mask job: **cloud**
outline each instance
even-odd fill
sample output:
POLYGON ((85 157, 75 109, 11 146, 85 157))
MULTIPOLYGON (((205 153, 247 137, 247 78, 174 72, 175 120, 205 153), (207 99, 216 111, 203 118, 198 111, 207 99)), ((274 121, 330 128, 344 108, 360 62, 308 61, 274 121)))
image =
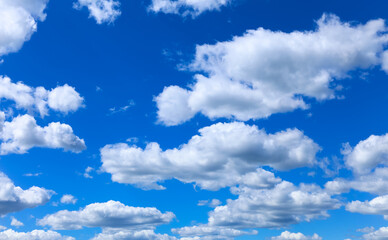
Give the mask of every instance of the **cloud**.
POLYGON ((30 232, 17 232, 13 230, 10 229, 5 231, 0 232, 0 240, 75 240, 74 238, 66 236, 62 236, 62 235, 56 232, 52 231, 34 230, 30 232))
POLYGON ((204 189, 213 190, 241 183, 251 185, 271 185, 271 181, 277 181, 273 175, 263 170, 256 170, 262 166, 269 166, 278 170, 288 170, 315 164, 316 160, 316 153, 320 150, 319 146, 297 129, 290 129, 272 134, 267 134, 264 130, 238 122, 231 123, 219 123, 199 130, 199 135, 194 136, 186 143, 177 148, 162 151, 158 143, 149 143, 144 149, 124 143, 104 146, 101 150, 102 171, 112 174, 112 181, 131 184, 144 189, 165 189, 157 183, 174 178, 185 183, 195 183, 204 189), (265 178, 256 175, 265 174, 265 178))
POLYGON ((16 108, 39 112, 42 117, 48 115, 48 108, 67 114, 67 113, 75 111, 84 106, 83 103, 84 100, 74 88, 67 85, 57 87, 51 90, 46 90, 45 88, 41 87, 34 88, 24 84, 21 82, 13 83, 9 77, 4 76, 0 76, 0 99, 12 100, 16 104, 16 108))
POLYGON ((90 240, 178 240, 178 239, 172 236, 170 236, 166 234, 157 234, 152 230, 143 230, 135 231, 121 230, 119 231, 104 231, 93 238, 90 240))
POLYGON ((369 240, 384 240, 388 239, 388 227, 381 227, 381 228, 373 232, 366 234, 362 236, 362 239, 369 240))
POLYGON ((363 214, 374 215, 384 215, 385 220, 388 220, 388 195, 383 195, 385 196, 380 196, 375 198, 370 201, 363 201, 365 202, 357 201, 353 201, 347 204, 346 206, 346 210, 350 212, 363 214))
POLYGON ((211 201, 207 200, 200 200, 197 205, 200 206, 208 206, 212 208, 216 207, 222 204, 222 202, 220 200, 216 199, 212 199, 211 201))
POLYGON ((229 228, 221 227, 208 226, 204 225, 203 226, 199 226, 185 227, 177 229, 172 229, 172 232, 178 234, 182 237, 181 240, 198 240, 196 239, 209 240, 219 239, 228 240, 232 240, 236 237, 237 237, 245 235, 255 235, 259 232, 255 231, 249 232, 229 228))
POLYGON ((176 125, 188 120, 195 113, 201 113, 211 119, 222 118, 230 118, 244 121, 269 117, 271 114, 288 112, 298 109, 305 109, 309 107, 305 100, 310 99, 322 101, 337 97, 336 89, 340 89, 339 80, 347 78, 350 71, 361 69, 365 70, 382 63, 381 55, 388 40, 388 35, 380 34, 387 30, 383 19, 369 21, 365 24, 353 25, 341 22, 338 17, 331 15, 324 15, 317 22, 317 29, 313 31, 296 31, 289 33, 267 30, 262 28, 247 31, 243 36, 236 36, 232 40, 209 45, 208 44, 197 46, 195 59, 188 69, 199 72, 194 76, 195 82, 187 89, 181 89, 176 86, 167 87, 156 99, 158 110, 158 121, 168 125, 176 125), (173 113, 174 106, 183 114, 173 113))
POLYGON ((77 200, 74 196, 69 194, 65 194, 65 196, 64 194, 60 200, 61 203, 64 204, 74 204, 78 201, 77 200))
POLYGON ((328 218, 328 210, 338 209, 341 205, 338 200, 334 199, 319 187, 314 185, 302 185, 298 187, 289 182, 284 181, 269 189, 254 189, 247 187, 241 187, 236 189, 231 193, 238 194, 238 199, 234 200, 228 200, 227 204, 223 206, 219 206, 209 213, 208 226, 222 226, 239 229, 258 228, 277 228, 286 227, 292 224, 296 224, 303 221, 310 221, 314 219, 328 218))
POLYGON ((49 226, 54 229, 59 230, 74 230, 86 227, 95 228, 93 227, 110 228, 125 228, 135 230, 141 228, 141 230, 152 229, 158 225, 169 223, 176 216, 170 212, 162 213, 155 208, 130 207, 116 201, 109 201, 104 203, 96 203, 88 205, 84 208, 77 211, 69 211, 65 210, 49 215, 38 221, 38 224, 42 226, 49 226))
POLYGON ((272 239, 270 240, 322 240, 322 239, 319 235, 315 234, 312 236, 305 236, 304 234, 300 233, 293 233, 286 231, 284 232, 282 232, 280 236, 270 238, 272 239))
POLYGON ((89 11, 89 18, 93 17, 99 25, 100 24, 107 23, 109 24, 114 22, 121 14, 121 12, 119 8, 120 6, 120 2, 116 0, 79 0, 73 5, 75 9, 80 10, 84 7, 87 7, 89 11))
POLYGON ((162 12, 168 14, 178 14, 184 16, 191 15, 192 17, 196 17, 204 12, 209 11, 220 10, 220 8, 229 4, 232 0, 152 0, 152 4, 149 6, 149 10, 157 13, 162 12))
POLYGON ((0 3, 0 57, 9 53, 16 52, 21 48, 25 41, 28 41, 31 37, 33 33, 37 31, 37 21, 44 21, 46 17, 44 11, 49 0, 1 0, 0 3))
POLYGON ((11 217, 11 221, 10 225, 16 227, 20 227, 25 225, 20 221, 15 218, 16 217, 11 217))
POLYGON ((0 216, 6 215, 6 214, 20 211, 27 208, 33 208, 38 206, 43 205, 49 201, 51 197, 54 192, 43 188, 36 187, 34 186, 26 190, 16 186, 14 184, 4 173, 0 172, 0 216))
MULTIPOLYGON (((14 118, 11 122, 3 122, 0 131, 0 139, 2 142, 0 146, 0 154, 3 155, 11 153, 16 153, 20 154, 25 153, 30 149, 34 147, 57 148, 62 148, 67 151, 71 151, 77 153, 83 151, 86 147, 83 139, 81 139, 74 134, 72 129, 69 125, 56 122, 51 122, 48 126, 42 127, 38 126, 35 119, 29 115, 23 115, 14 118)), ((3 115, 3 121, 4 119, 4 113, 3 115)))

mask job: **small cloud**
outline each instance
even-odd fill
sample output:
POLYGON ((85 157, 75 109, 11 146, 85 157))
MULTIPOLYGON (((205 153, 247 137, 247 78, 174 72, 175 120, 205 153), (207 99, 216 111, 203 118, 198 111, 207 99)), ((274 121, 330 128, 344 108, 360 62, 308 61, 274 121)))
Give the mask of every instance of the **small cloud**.
POLYGON ((93 168, 89 166, 85 169, 85 171, 83 175, 86 179, 87 178, 92 179, 93 177, 89 174, 94 171, 94 168, 93 168))
POLYGON ((366 233, 370 233, 376 230, 375 229, 372 225, 372 227, 367 227, 360 229, 355 230, 358 232, 366 233))
POLYGON ((19 227, 24 226, 24 224, 16 219, 15 217, 11 217, 11 224, 10 225, 15 227, 19 227))
POLYGON ((128 138, 126 141, 129 143, 135 143, 139 142, 139 139, 136 137, 130 137, 132 138, 128 138))
POLYGON ((74 204, 78 201, 77 200, 74 196, 69 194, 65 194, 65 196, 64 194, 60 200, 61 203, 64 204, 74 204))
POLYGON ((1 231, 7 229, 7 227, 0 225, 0 229, 1 231))
POLYGON ((108 115, 112 115, 118 113, 125 112, 130 108, 135 105, 135 102, 132 100, 130 100, 127 105, 120 107, 113 107, 109 109, 109 111, 108 115))
POLYGON ((96 92, 102 92, 102 88, 98 86, 96 86, 96 92))
POLYGON ((29 177, 36 177, 42 175, 42 173, 27 173, 22 176, 29 177))
POLYGON ((216 199, 212 199, 211 201, 209 200, 200 200, 197 205, 200 206, 208 206, 212 208, 214 208, 222 204, 222 202, 220 200, 216 199))

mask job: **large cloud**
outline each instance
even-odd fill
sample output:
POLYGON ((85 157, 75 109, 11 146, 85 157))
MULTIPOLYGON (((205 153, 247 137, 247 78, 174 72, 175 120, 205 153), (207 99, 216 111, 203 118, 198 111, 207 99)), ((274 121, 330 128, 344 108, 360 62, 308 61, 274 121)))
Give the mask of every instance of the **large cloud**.
POLYGON ((293 233, 286 231, 284 232, 282 232, 280 236, 270 238, 272 239, 270 240, 322 240, 322 239, 319 235, 315 234, 312 236, 305 236, 304 234, 300 233, 293 233))
POLYGON ((31 36, 37 29, 37 21, 44 21, 46 16, 44 11, 49 0, 0 0, 0 57, 4 55, 9 53, 18 51, 22 46, 24 42, 29 40, 31 36))
POLYGON ((51 90, 47 90, 42 87, 38 87, 34 88, 24 84, 21 82, 13 83, 9 77, 4 76, 0 76, 0 99, 9 100, 15 102, 16 108, 39 112, 42 117, 48 115, 49 108, 66 114, 77 110, 83 106, 84 99, 80 95, 73 87, 67 85, 59 86, 51 90))
POLYGON ((370 233, 366 234, 362 236, 362 239, 369 240, 387 240, 388 238, 388 227, 381 227, 381 228, 377 230, 370 233))
POLYGON ((353 201, 347 204, 346 206, 346 210, 352 212, 364 214, 377 215, 384 215, 385 220, 388 220, 388 195, 383 195, 385 196, 380 196, 375 198, 370 201, 363 201, 365 202, 357 201, 353 201))
POLYGON ((288 112, 297 109, 304 109, 308 107, 304 98, 315 99, 321 101, 335 98, 338 80, 348 77, 348 73, 353 70, 370 68, 382 63, 381 55, 388 40, 388 36, 380 33, 387 31, 384 20, 373 20, 365 24, 353 25, 341 22, 335 15, 324 15, 318 22, 316 31, 294 32, 288 33, 262 29, 250 30, 242 36, 235 37, 231 40, 210 45, 197 46, 195 59, 190 68, 195 71, 206 73, 206 75, 200 74, 195 75, 195 83, 187 90, 181 90, 176 86, 167 87, 156 99, 158 110, 158 120, 166 125, 176 125, 188 120, 196 113, 201 113, 212 119, 223 117, 244 120, 265 118, 275 113, 288 112), (181 110, 183 114, 178 114, 173 111, 181 110))
POLYGON ((87 7, 90 13, 89 17, 93 17, 96 21, 98 24, 107 23, 112 23, 121 15, 121 11, 119 10, 120 4, 121 3, 117 0, 79 0, 75 3, 74 4, 74 8, 79 10, 83 8, 83 7, 87 7))
POLYGON ((190 15, 193 17, 197 16, 202 13, 206 11, 218 10, 222 7, 230 3, 232 0, 152 0, 152 4, 149 7, 150 10, 154 12, 158 12, 178 14, 185 16, 190 15))
POLYGON ((67 151, 80 152, 86 148, 84 140, 74 135, 72 128, 68 125, 57 122, 53 122, 44 127, 40 127, 32 116, 28 115, 24 115, 16 117, 10 122, 4 122, 4 113, 0 112, 0 116, 2 119, 1 123, 0 136, 1 143, 0 148, 0 154, 2 155, 12 153, 18 153, 20 154, 25 153, 30 149, 34 147, 57 148, 62 148, 67 151))
POLYGON ((289 182, 283 181, 273 188, 267 189, 254 189, 246 187, 235 189, 233 192, 239 195, 237 200, 229 200, 226 205, 216 207, 213 211, 209 213, 209 226, 223 226, 240 229, 255 228, 276 228, 285 227, 291 224, 295 224, 304 221, 308 221, 315 219, 325 218, 329 216, 326 211, 339 208, 340 204, 338 200, 334 199, 327 193, 317 186, 313 185, 302 185, 298 187, 289 182))
MULTIPOLYGON (((36 187, 34 186, 26 190, 16 186, 14 184, 4 173, 0 172, 0 216, 13 212, 20 211, 27 208, 33 208, 44 204, 48 202, 54 192, 43 188, 36 187)), ((0 232, 0 240, 2 235, 0 232)))
POLYGON ((11 229, 0 232, 0 240, 75 240, 75 239, 71 237, 63 236, 60 234, 56 232, 52 231, 34 230, 30 232, 17 232, 13 230, 12 231, 11 229))
POLYGON ((109 201, 104 203, 96 203, 88 205, 84 208, 77 211, 69 211, 65 210, 49 215, 38 221, 38 224, 44 226, 49 226, 54 229, 63 230, 63 229, 68 230, 81 229, 84 227, 119 228, 138 229, 142 230, 151 229, 158 225, 169 223, 175 216, 172 212, 161 213, 157 208, 152 208, 130 207, 116 201, 109 201))
POLYGON ((255 173, 260 166, 269 166, 279 170, 287 170, 312 165, 316 162, 315 155, 320 150, 319 146, 297 129, 290 129, 272 134, 268 134, 254 126, 250 126, 243 123, 233 122, 235 123, 219 123, 199 130, 200 135, 193 136, 188 143, 184 144, 177 148, 162 151, 158 143, 149 143, 145 149, 125 144, 108 145, 101 149, 102 170, 112 174, 112 180, 121 183, 129 183, 145 189, 164 189, 157 183, 174 178, 186 183, 194 182, 204 189, 215 190, 224 187, 233 186, 239 183, 250 184, 268 184, 272 181, 277 181, 274 177, 266 175, 265 179, 255 174, 266 174, 262 169, 255 173), (255 183, 251 178, 255 180, 261 180, 255 183))

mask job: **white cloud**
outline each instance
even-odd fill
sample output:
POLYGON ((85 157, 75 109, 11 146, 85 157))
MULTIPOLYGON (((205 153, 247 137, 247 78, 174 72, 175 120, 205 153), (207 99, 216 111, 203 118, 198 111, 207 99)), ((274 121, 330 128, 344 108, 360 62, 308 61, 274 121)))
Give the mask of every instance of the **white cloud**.
POLYGON ((54 192, 43 188, 36 187, 34 186, 26 190, 16 186, 14 184, 5 174, 0 172, 0 216, 2 216, 12 212, 16 212, 28 208, 33 208, 44 204, 48 202, 54 192))
POLYGON ((388 36, 381 33, 387 30, 383 19, 370 21, 365 24, 353 25, 341 22, 335 15, 324 15, 321 19, 317 21, 317 30, 301 32, 296 31, 289 33, 267 30, 260 28, 256 30, 250 30, 242 36, 234 37, 231 41, 219 42, 213 45, 203 45, 197 46, 195 59, 189 69, 202 73, 195 75, 195 83, 189 86, 189 90, 180 90, 176 86, 168 87, 156 98, 158 109, 158 120, 167 125, 177 125, 187 120, 195 113, 201 113, 212 119, 223 117, 244 120, 265 118, 273 114, 309 108, 303 98, 311 98, 320 101, 336 98, 339 80, 347 78, 350 71, 360 69, 368 69, 382 63, 381 55, 388 40, 388 36), (173 113, 174 105, 182 114, 173 113))
POLYGON ((265 170, 256 170, 261 166, 269 166, 279 170, 285 170, 314 165, 316 153, 320 150, 319 146, 297 129, 290 129, 272 134, 268 134, 254 126, 250 126, 243 123, 233 122, 235 123, 219 123, 199 130, 199 135, 194 136, 186 143, 177 148, 162 151, 158 143, 150 143, 143 149, 125 144, 108 145, 101 149, 102 171, 112 174, 112 180, 116 182, 133 184, 144 189, 165 189, 157 183, 174 178, 186 183, 195 183, 204 189, 213 190, 242 183, 250 185, 271 185, 271 181, 278 181, 274 178, 263 178, 256 175, 265 174, 269 177, 265 170), (250 177, 260 181, 254 182, 250 177))
POLYGON ((175 216, 172 212, 161 213, 157 208, 152 208, 130 207, 116 201, 109 201, 104 203, 96 203, 88 205, 85 208, 78 211, 69 211, 65 210, 49 215, 38 221, 38 224, 42 226, 49 226, 54 229, 61 230, 68 230, 81 229, 84 227, 118 228, 139 229, 143 230, 148 229, 152 229, 158 225, 169 223, 175 216))
POLYGON ((79 0, 73 5, 75 9, 79 10, 83 8, 83 7, 87 7, 89 11, 89 18, 93 17, 96 21, 98 24, 107 23, 109 24, 114 22, 121 14, 121 12, 119 8, 120 6, 120 2, 116 0, 79 0))
POLYGON ((30 232, 17 232, 13 230, 10 229, 5 231, 0 232, 0 240, 75 240, 74 238, 60 235, 59 233, 52 231, 34 230, 30 232))
POLYGON ((362 238, 366 240, 387 240, 388 238, 388 227, 381 227, 381 228, 373 232, 363 235, 362 238))
POLYGON ((370 201, 363 201, 365 202, 357 201, 353 201, 349 203, 345 206, 347 211, 356 213, 374 215, 384 215, 385 220, 388 220, 388 195, 383 195, 385 196, 380 196, 375 198, 370 201))
POLYGON ((231 0, 152 0, 152 4, 149 6, 149 10, 156 12, 161 12, 169 14, 179 14, 185 16, 190 15, 193 17, 197 16, 206 11, 220 10, 221 7, 225 6, 231 2, 231 0))
POLYGON ((93 238, 90 240, 177 240, 177 238, 170 236, 166 234, 157 234, 152 230, 143 230, 135 231, 122 230, 118 231, 104 231, 93 238))
POLYGON ((339 201, 333 198, 327 193, 317 186, 313 185, 302 185, 298 187, 289 182, 283 181, 271 189, 253 189, 246 187, 235 189, 233 193, 238 194, 238 199, 234 200, 228 200, 227 204, 223 206, 219 206, 209 213, 209 226, 223 226, 240 229, 255 228, 274 228, 285 227, 291 224, 295 224, 304 221, 310 221, 313 219, 320 219, 328 217, 328 210, 338 209, 340 205, 339 201))
POLYGON ((200 206, 208 206, 212 208, 216 207, 222 204, 222 202, 220 200, 216 199, 212 199, 211 201, 207 200, 200 200, 197 205, 200 206))
POLYGON ((69 194, 65 194, 65 196, 64 194, 60 200, 61 203, 66 204, 74 204, 78 201, 77 200, 74 196, 69 194))
POLYGON ((93 168, 89 166, 85 169, 85 171, 83 175, 86 179, 87 178, 92 179, 93 177, 89 174, 94 171, 94 168, 93 168))
POLYGON ((16 217, 11 217, 11 221, 10 225, 16 227, 20 227, 25 225, 20 221, 15 218, 16 217))
POLYGON ((39 112, 42 117, 48 115, 48 106, 52 109, 66 114, 75 111, 84 106, 83 103, 83 99, 75 89, 66 84, 63 86, 59 86, 51 90, 46 90, 45 88, 41 87, 34 88, 24 84, 21 82, 13 83, 9 77, 4 76, 0 76, 0 99, 4 99, 14 101, 17 109, 25 109, 29 111, 34 111, 39 112))
POLYGON ((220 227, 209 226, 203 225, 204 226, 199 226, 185 227, 177 229, 172 229, 172 232, 179 234, 182 237, 181 240, 195 240, 199 239, 204 240, 214 240, 216 239, 231 240, 237 237, 245 235, 255 235, 259 232, 255 231, 248 232, 230 228, 220 227))
POLYGON ((270 240, 322 240, 322 239, 319 235, 315 234, 312 236, 305 236, 304 234, 300 233, 292 233, 288 231, 284 231, 286 232, 282 232, 280 236, 270 238, 272 239, 270 240))
POLYGON ((382 68, 387 74, 388 72, 388 51, 384 51, 382 55, 382 68))
POLYGON ((0 0, 0 56, 5 55, 12 52, 17 52, 22 46, 24 42, 29 40, 32 34, 37 31, 37 21, 44 21, 46 16, 44 11, 49 0, 0 0))
POLYGON ((58 148, 62 148, 67 151, 80 152, 86 148, 84 140, 74 135, 72 128, 68 125, 57 122, 51 122, 48 126, 42 127, 38 126, 35 119, 29 115, 23 115, 15 118, 10 122, 3 122, 0 131, 0 138, 2 142, 0 146, 0 154, 19 153, 17 154, 26 153, 31 148, 35 147, 58 148))

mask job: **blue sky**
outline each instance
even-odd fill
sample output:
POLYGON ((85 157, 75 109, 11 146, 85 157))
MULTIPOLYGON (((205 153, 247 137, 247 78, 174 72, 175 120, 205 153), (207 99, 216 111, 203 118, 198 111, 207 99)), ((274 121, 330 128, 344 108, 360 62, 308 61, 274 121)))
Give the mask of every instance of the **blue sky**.
POLYGON ((0 0, 0 239, 63 239, 124 240, 128 239, 193 240, 197 239, 342 240, 351 239, 388 240, 388 115, 385 109, 388 103, 388 36, 387 32, 388 2, 382 0, 360 1, 213 0, 74 0, 70 1, 38 0, 0 0))

